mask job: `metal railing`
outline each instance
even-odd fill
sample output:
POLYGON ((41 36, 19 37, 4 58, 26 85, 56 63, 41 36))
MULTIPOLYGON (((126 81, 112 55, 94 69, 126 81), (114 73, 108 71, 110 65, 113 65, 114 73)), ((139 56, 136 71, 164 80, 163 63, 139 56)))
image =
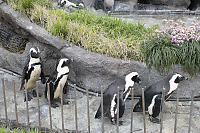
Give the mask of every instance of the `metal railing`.
MULTIPOLYGON (((77 105, 77 97, 76 99, 77 93, 76 87, 77 89, 77 87, 74 83, 74 108, 75 130, 78 133, 78 119, 77 112, 78 114, 77 105)), ((88 125, 87 132, 90 133, 91 131, 90 111, 90 100, 88 91, 88 87, 86 87, 86 91, 87 101, 86 99, 87 107, 87 119, 88 125)), ((8 121, 9 121, 7 109, 6 92, 5 84, 4 79, 1 79, 2 85, 3 94, 4 102, 6 125, 9 126, 8 121)), ((142 88, 142 98, 143 118, 143 122, 144 126, 143 129, 144 133, 148 132, 146 127, 146 116, 144 90, 144 88, 142 88)), ((16 124, 17 125, 19 124, 18 115, 18 107, 16 94, 15 81, 12 81, 15 108, 16 124)), ((132 110, 134 105, 134 88, 132 88, 131 95, 131 110, 130 115, 131 113, 130 133, 134 132, 133 129, 134 125, 133 120, 134 119, 132 110)), ((194 97, 194 91, 192 91, 191 96, 191 103, 190 107, 189 120, 188 133, 192 132, 191 131, 191 123, 193 112, 194 105, 193 101, 194 97)), ((38 119, 38 130, 41 131, 40 105, 39 90, 37 85, 36 89, 37 95, 37 99, 38 119)), ((179 88, 177 91, 177 96, 175 116, 174 131, 174 133, 178 132, 177 131, 178 115, 179 94, 179 88)), ((119 107, 120 89, 118 86, 117 91, 117 117, 116 132, 119 133, 119 127, 120 129, 119 122, 119 107)), ((165 95, 165 90, 163 90, 162 97, 162 103, 161 101, 162 107, 160 117, 161 121, 160 128, 160 133, 162 133, 163 127, 163 115, 165 101, 163 98, 165 95)), ((27 128, 30 128, 29 105, 27 91, 25 91, 26 101, 27 125, 26 123, 27 128)), ((66 132, 65 127, 63 111, 63 97, 61 94, 61 108, 62 128, 62 132, 66 132)), ((49 110, 49 125, 50 133, 53 129, 52 128, 52 119, 51 104, 50 100, 48 100, 49 110)), ((101 87, 101 103, 100 101, 101 107, 101 115, 103 116, 104 114, 104 110, 103 87, 101 87)), ((105 117, 101 117, 101 121, 102 131, 100 132, 104 133, 105 132, 104 127, 104 118, 105 117)), ((50 99, 49 83, 48 86, 48 99, 50 99)))

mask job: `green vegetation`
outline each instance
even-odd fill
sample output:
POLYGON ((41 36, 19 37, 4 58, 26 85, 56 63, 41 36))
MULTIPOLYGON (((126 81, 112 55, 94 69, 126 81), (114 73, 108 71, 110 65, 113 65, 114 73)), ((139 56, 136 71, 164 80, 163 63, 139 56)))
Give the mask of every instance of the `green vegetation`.
POLYGON ((11 130, 8 128, 6 128, 0 127, 0 133, 39 133, 38 129, 34 129, 26 130, 26 131, 22 129, 17 129, 11 130))
POLYGON ((200 72, 200 41, 196 41, 194 40, 190 42, 188 41, 183 42, 181 46, 173 45, 175 44, 171 43, 171 39, 166 37, 162 37, 160 38, 156 38, 150 41, 143 44, 142 50, 144 55, 147 66, 150 68, 153 66, 159 71, 162 72, 168 72, 168 71, 172 66, 176 64, 182 64, 186 72, 188 72, 191 76, 195 76, 196 74, 200 72))
POLYGON ((147 65, 150 69, 153 65, 158 71, 163 72, 167 72, 172 66, 176 64, 180 64, 184 66, 185 71, 189 73, 192 77, 193 76, 200 72, 200 22, 193 22, 192 21, 191 26, 186 25, 184 21, 178 20, 178 22, 171 20, 170 21, 164 20, 164 21, 167 25, 163 29, 159 30, 156 30, 157 33, 155 37, 151 40, 143 44, 142 49, 145 59, 147 65))
POLYGON ((91 51, 100 53, 109 56, 122 59, 129 60, 145 61, 148 67, 151 68, 153 65, 159 72, 168 72, 169 69, 176 64, 182 64, 187 72, 193 76, 200 72, 200 61, 199 57, 200 53, 200 43, 199 30, 200 24, 195 24, 187 28, 184 22, 181 21, 177 22, 164 20, 166 21, 164 22, 170 26, 160 30, 158 26, 153 26, 148 28, 144 27, 144 25, 140 23, 135 24, 126 22, 121 19, 111 17, 107 15, 97 15, 89 12, 85 10, 79 10, 72 12, 66 12, 66 9, 59 8, 55 10, 51 8, 52 3, 49 3, 49 0, 17 0, 17 2, 13 2, 13 0, 9 0, 9 4, 15 9, 24 13, 29 17, 31 21, 43 27, 52 34, 60 37, 69 41, 73 44, 77 45, 91 51))
POLYGON ((146 60, 145 60, 148 67, 151 68, 151 66, 154 66, 158 71, 163 72, 163 71, 167 72, 170 68, 172 66, 178 63, 180 58, 180 55, 179 48, 172 44, 169 38, 164 38, 165 37, 161 38, 155 38, 152 40, 144 44, 142 49, 146 60))
POLYGON ((40 0, 18 0, 17 4, 10 0, 9 1, 10 5, 15 9, 20 11, 24 13, 34 22, 43 27, 47 30, 52 34, 58 36, 71 42, 76 45, 80 46, 88 50, 100 53, 109 56, 117 58, 126 59, 132 59, 140 61, 144 60, 143 56, 140 50, 140 45, 147 40, 151 38, 156 28, 158 27, 154 26, 149 28, 145 28, 144 25, 139 23, 135 24, 126 22, 121 19, 115 18, 105 15, 100 16, 89 12, 85 10, 80 10, 73 12, 66 12, 66 9, 59 9, 55 10, 48 8, 53 3, 48 4, 48 0, 43 0, 43 4, 40 0), (23 6, 21 1, 27 1, 29 9, 23 6))

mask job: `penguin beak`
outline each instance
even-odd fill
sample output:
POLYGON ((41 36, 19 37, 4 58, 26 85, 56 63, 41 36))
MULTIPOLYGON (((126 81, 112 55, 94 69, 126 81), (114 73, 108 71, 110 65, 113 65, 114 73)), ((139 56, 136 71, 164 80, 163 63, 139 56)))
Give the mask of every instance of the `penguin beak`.
POLYGON ((141 80, 138 76, 136 82, 139 84, 141 84, 141 80))

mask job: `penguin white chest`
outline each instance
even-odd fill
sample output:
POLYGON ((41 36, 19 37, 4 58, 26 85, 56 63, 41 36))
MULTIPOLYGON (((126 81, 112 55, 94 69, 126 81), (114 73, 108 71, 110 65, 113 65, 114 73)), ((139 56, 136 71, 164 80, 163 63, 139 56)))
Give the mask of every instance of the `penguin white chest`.
POLYGON ((26 84, 25 88, 30 89, 31 88, 35 88, 36 86, 36 82, 39 78, 41 73, 41 66, 40 65, 36 65, 35 67, 34 65, 34 70, 31 72, 30 79, 29 78, 26 84))
POLYGON ((148 111, 151 116, 153 113, 153 108, 155 104, 155 98, 159 95, 155 95, 154 97, 153 95, 152 101, 148 108, 148 111))
POLYGON ((62 93, 64 87, 67 80, 67 77, 69 76, 65 75, 60 79, 60 80, 56 89, 54 93, 54 99, 58 98, 58 96, 59 98, 62 93))

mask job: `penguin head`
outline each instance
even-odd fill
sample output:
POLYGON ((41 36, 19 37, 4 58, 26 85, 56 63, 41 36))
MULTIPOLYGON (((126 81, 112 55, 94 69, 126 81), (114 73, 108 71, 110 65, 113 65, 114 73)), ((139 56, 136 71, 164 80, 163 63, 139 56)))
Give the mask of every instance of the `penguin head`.
POLYGON ((35 47, 31 48, 29 52, 30 52, 30 57, 33 58, 39 58, 40 56, 40 52, 38 47, 35 47))
POLYGON ((138 83, 140 83, 141 79, 139 78, 139 74, 136 72, 132 72, 128 74, 128 76, 127 74, 125 78, 126 80, 127 81, 132 81, 138 83))
POLYGON ((182 75, 178 73, 174 73, 171 78, 171 80, 175 83, 179 83, 184 80, 188 80, 188 78, 183 76, 182 75))
POLYGON ((57 68, 57 72, 59 72, 66 68, 67 66, 67 69, 69 65, 71 61, 71 60, 67 58, 62 58, 61 60, 60 58, 57 68))

